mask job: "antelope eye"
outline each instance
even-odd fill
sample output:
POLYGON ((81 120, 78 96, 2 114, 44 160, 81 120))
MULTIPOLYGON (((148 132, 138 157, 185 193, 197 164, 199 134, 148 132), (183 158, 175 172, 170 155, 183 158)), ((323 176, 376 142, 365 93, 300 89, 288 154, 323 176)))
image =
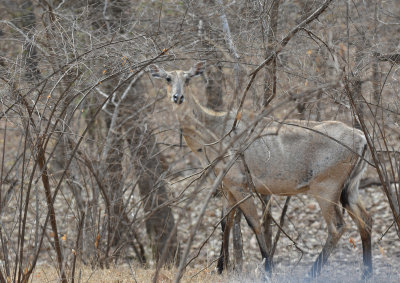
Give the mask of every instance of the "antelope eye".
POLYGON ((169 77, 167 77, 166 80, 168 83, 171 82, 171 78, 169 77))

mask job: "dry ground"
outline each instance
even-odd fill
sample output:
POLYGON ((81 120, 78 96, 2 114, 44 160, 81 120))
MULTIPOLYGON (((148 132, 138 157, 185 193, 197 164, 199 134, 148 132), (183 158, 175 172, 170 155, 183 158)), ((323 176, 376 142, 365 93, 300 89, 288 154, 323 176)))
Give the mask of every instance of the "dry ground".
MULTIPOLYGON (((86 267, 79 268, 76 274, 76 282, 120 283, 137 282, 152 282, 153 277, 155 270, 153 269, 148 269, 124 266, 100 270, 92 270, 86 267)), ((188 269, 185 274, 182 281, 185 282, 224 282, 227 280, 227 276, 220 276, 207 270, 188 269)), ((38 283, 41 282, 58 282, 58 274, 55 268, 51 266, 43 265, 36 269, 36 272, 34 273, 32 282, 38 283)), ((173 282, 176 272, 175 268, 167 270, 165 269, 160 272, 159 278, 157 282, 162 283, 162 282, 166 283, 173 282)))
MULTIPOLYGON (((300 255, 288 238, 282 236, 275 258, 275 268, 270 282, 298 282, 302 280, 322 247, 326 237, 325 224, 321 222, 319 208, 315 201, 307 196, 301 195, 293 198, 288 212, 288 220, 284 228, 305 252, 299 264, 300 255)), ((374 218, 373 249, 374 279, 370 282, 400 282, 400 244, 394 227, 386 232, 393 220, 384 195, 378 187, 361 190, 361 195, 368 209, 374 218)), ((231 271, 223 276, 218 276, 215 271, 215 260, 218 254, 219 247, 220 231, 216 233, 204 247, 196 261, 185 273, 183 282, 258 282, 261 275, 259 271, 260 259, 255 239, 243 220, 242 225, 244 244, 244 258, 245 264, 241 273, 231 271)), ((337 248, 332 255, 317 282, 360 282, 362 259, 361 241, 357 231, 350 218, 347 214, 345 217, 348 229, 340 241, 337 248)), ((151 282, 154 274, 154 269, 146 269, 136 266, 132 263, 129 267, 127 264, 104 270, 93 270, 87 267, 80 266, 77 270, 77 282, 151 282)), ((53 266, 41 265, 35 271, 32 282, 57 282, 58 276, 56 270, 53 266)), ((204 223, 198 232, 198 237, 202 238, 210 231, 208 226, 214 223, 219 216, 218 209, 218 199, 214 199, 209 209, 204 223)), ((158 282, 173 282, 177 270, 162 270, 158 282)), ((275 218, 279 218, 280 211, 279 206, 283 204, 284 198, 278 198, 273 208, 275 218)), ((181 231, 183 238, 189 231, 181 231)), ((196 209, 192 209, 191 214, 196 214, 196 209)))

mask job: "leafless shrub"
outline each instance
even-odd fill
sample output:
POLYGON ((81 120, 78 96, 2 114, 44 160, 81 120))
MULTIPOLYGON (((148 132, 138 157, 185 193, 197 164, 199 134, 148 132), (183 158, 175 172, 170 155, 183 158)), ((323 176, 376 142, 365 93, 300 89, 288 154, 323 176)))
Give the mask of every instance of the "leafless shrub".
MULTIPOLYGON (((393 220, 399 236, 400 210, 398 138, 399 134, 397 33, 398 19, 394 16, 399 8, 396 1, 360 1, 356 3, 333 3, 320 15, 304 23, 325 1, 233 1, 137 1, 115 0, 65 1, 39 1, 20 0, 0 2, 0 133, 1 153, 0 166, 0 232, 1 250, 0 281, 28 282, 39 261, 56 264, 62 282, 77 280, 76 263, 83 263, 93 267, 132 262, 159 267, 165 264, 181 264, 179 272, 183 272, 187 262, 201 261, 201 250, 211 238, 219 238, 216 220, 212 232, 197 214, 197 224, 192 218, 191 208, 199 208, 207 186, 206 175, 213 175, 209 168, 201 168, 180 139, 179 129, 165 98, 163 87, 148 76, 146 67, 153 62, 169 67, 189 67, 194 60, 206 60, 210 70, 190 88, 203 104, 219 110, 243 108, 258 113, 265 106, 265 111, 279 119, 296 118, 315 120, 339 120, 360 127, 367 137, 372 159, 367 182, 381 185, 393 213, 393 220), (193 226, 205 231, 200 237, 193 226)), ((266 217, 266 235, 279 237, 280 229, 266 217)), ((240 226, 236 233, 236 265, 241 266, 240 226)), ((271 250, 279 250, 277 239, 271 250)), ((212 189, 217 190, 219 182, 214 182, 212 189)))

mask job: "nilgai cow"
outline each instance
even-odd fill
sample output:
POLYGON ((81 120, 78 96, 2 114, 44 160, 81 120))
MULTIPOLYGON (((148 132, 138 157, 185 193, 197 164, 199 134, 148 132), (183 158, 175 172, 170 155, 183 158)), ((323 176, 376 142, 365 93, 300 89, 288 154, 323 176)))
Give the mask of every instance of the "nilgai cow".
MULTIPOLYGON (((156 65, 150 65, 149 69, 153 77, 166 80, 168 93, 173 103, 173 111, 180 124, 182 134, 187 144, 202 162, 209 164, 216 160, 220 160, 214 169, 217 173, 223 167, 226 157, 240 149, 242 154, 223 179, 224 193, 231 208, 240 202, 239 207, 256 236, 263 260, 265 260, 265 270, 269 272, 271 267, 267 254, 267 248, 261 229, 260 221, 253 198, 248 198, 252 188, 260 195, 275 194, 273 195, 287 196, 305 193, 313 196, 319 204, 328 229, 328 236, 325 244, 309 273, 309 277, 316 277, 344 232, 345 227, 340 204, 345 208, 356 224, 362 239, 363 255, 363 277, 368 278, 372 273, 371 238, 372 220, 360 200, 358 190, 360 179, 366 166, 365 157, 367 153, 367 144, 362 132, 337 121, 314 122, 297 120, 289 120, 280 123, 267 116, 257 123, 252 123, 252 117, 242 117, 236 128, 232 131, 233 122, 237 116, 235 111, 223 112, 216 112, 201 105, 196 97, 185 91, 191 79, 204 71, 205 62, 198 62, 188 71, 177 70, 173 71, 166 71, 156 65), (253 185, 249 187, 249 176, 253 185), (251 136, 255 137, 249 142, 251 136)), ((219 272, 227 265, 229 236, 232 224, 233 213, 231 212, 223 226, 224 233, 221 254, 218 265, 219 272)))

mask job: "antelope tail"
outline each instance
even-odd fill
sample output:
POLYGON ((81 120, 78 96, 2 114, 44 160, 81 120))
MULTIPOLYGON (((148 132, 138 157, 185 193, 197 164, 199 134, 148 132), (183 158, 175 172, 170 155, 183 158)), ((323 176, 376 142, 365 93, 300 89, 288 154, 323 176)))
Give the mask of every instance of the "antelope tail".
POLYGON ((357 162, 344 185, 341 193, 340 200, 343 207, 345 207, 349 205, 351 200, 353 196, 358 198, 358 193, 357 193, 360 181, 363 174, 366 168, 367 164, 368 163, 364 161, 367 156, 368 151, 367 148, 367 144, 365 144, 362 153, 360 157, 359 155, 357 162))

